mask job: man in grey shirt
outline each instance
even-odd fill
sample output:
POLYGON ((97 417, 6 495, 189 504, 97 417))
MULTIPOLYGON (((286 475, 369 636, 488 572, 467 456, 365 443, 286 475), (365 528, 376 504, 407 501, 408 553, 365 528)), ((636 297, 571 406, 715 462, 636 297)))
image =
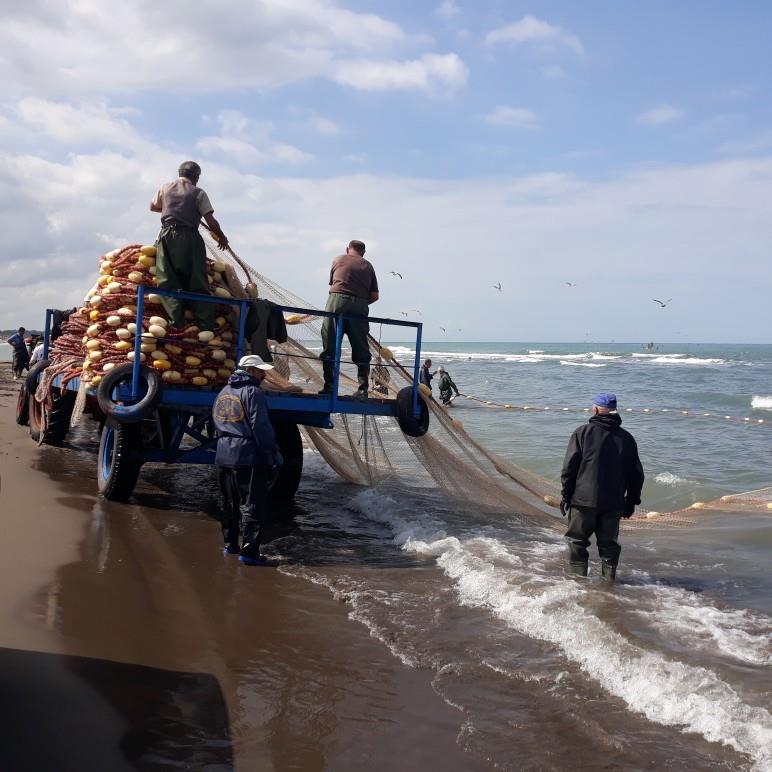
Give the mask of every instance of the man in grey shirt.
MULTIPOLYGON (((156 271, 157 286, 162 289, 187 291, 209 295, 209 288, 206 266, 206 252, 204 242, 198 230, 199 220, 203 217, 218 242, 219 249, 228 248, 228 240, 213 215, 213 208, 206 193, 197 186, 201 171, 200 165, 187 160, 179 168, 177 179, 164 185, 157 191, 150 204, 150 211, 161 213, 162 226, 157 240, 156 271)), ((210 303, 194 303, 192 307, 201 330, 210 330, 214 329, 214 305, 210 303)), ((185 323, 184 310, 186 305, 178 299, 163 297, 163 303, 174 327, 182 327, 185 323)))
MULTIPOLYGON (((343 331, 348 337, 351 348, 352 360, 357 366, 358 389, 354 396, 358 399, 367 399, 371 355, 368 340, 369 324, 366 318, 369 313, 369 305, 377 301, 379 297, 377 278, 370 262, 364 259, 366 248, 363 242, 353 239, 346 248, 346 253, 335 258, 332 263, 329 282, 330 288, 325 311, 358 317, 343 320, 343 331)), ((323 348, 320 356, 323 366, 324 386, 320 393, 327 394, 332 392, 334 362, 337 327, 335 319, 325 318, 322 327, 322 338, 323 348)))

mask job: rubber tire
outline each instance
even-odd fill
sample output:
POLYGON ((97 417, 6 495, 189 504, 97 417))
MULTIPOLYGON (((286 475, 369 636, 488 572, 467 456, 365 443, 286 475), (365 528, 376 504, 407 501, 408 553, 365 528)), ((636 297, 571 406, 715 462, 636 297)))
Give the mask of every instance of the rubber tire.
POLYGON ((74 391, 65 389, 64 391, 55 390, 53 394, 53 405, 47 416, 45 433, 42 439, 42 444, 61 445, 66 438, 70 428, 70 422, 77 395, 74 391))
POLYGON ((123 382, 132 380, 133 364, 127 363, 113 368, 104 375, 97 388, 97 401, 104 414, 115 421, 122 424, 133 424, 141 422, 152 414, 160 402, 162 395, 162 382, 159 374, 144 365, 140 366, 140 375, 147 385, 147 393, 134 405, 119 405, 113 402, 112 395, 114 388, 123 382))
POLYGON ((43 408, 42 404, 36 401, 34 394, 28 394, 28 421, 30 437, 34 442, 39 444, 43 425, 43 408))
POLYGON ((105 498, 111 501, 125 501, 131 496, 137 481, 142 464, 142 433, 141 426, 137 424, 125 425, 109 420, 102 426, 97 465, 97 482, 99 493, 105 498))
POLYGON ((422 437, 428 432, 430 418, 429 409, 423 397, 419 393, 418 398, 418 403, 420 411, 420 415, 417 420, 413 414, 413 391, 412 387, 404 387, 398 393, 396 398, 397 418, 398 423, 403 433, 410 437, 422 437))
POLYGON ((33 393, 28 395, 27 408, 31 439, 39 444, 56 445, 61 445, 65 440, 70 428, 70 421, 77 395, 72 391, 66 390, 62 393, 57 389, 52 392, 53 404, 51 410, 44 419, 45 406, 37 401, 33 393))
POLYGON ((16 411, 16 423, 21 426, 29 426, 29 396, 25 386, 23 383, 19 388, 19 392, 17 400, 16 411))
POLYGON ((273 425, 277 441, 284 463, 276 478, 269 485, 269 497, 272 505, 277 506, 289 504, 293 499, 299 486, 302 475, 303 461, 303 448, 301 436, 297 424, 277 421, 273 425))
POLYGON ((34 393, 37 387, 39 379, 39 374, 49 366, 51 360, 41 360, 31 367, 25 377, 24 386, 28 393, 34 393))

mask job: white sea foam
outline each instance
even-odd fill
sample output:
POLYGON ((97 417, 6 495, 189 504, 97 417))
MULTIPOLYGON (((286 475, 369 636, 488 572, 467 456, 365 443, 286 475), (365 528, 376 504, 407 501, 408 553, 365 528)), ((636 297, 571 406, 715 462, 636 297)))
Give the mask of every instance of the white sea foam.
POLYGON ((753 409, 772 410, 772 396, 761 396, 753 395, 751 402, 751 406, 753 409))
MULTIPOLYGON (((369 489, 356 497, 353 503, 370 519, 390 524, 395 535, 395 543, 405 550, 433 557, 455 586, 462 604, 487 609, 515 631, 552 644, 609 692, 625 701, 629 708, 662 725, 679 726, 751 756, 757 769, 772 769, 772 715, 766 709, 746 704, 732 686, 707 668, 677 661, 615 631, 585 605, 591 586, 555 577, 549 563, 563 547, 558 543, 519 543, 510 547, 490 536, 461 539, 447 534, 443 524, 429 517, 414 521, 411 514, 400 514, 394 502, 369 489), (516 554, 525 546, 530 554, 516 554)), ((715 611, 722 622, 710 628, 723 631, 712 636, 719 646, 735 650, 744 628, 734 631, 730 614, 715 611)), ((693 615, 705 622, 711 612, 694 604, 693 615)), ((746 630, 758 648, 764 644, 760 636, 746 630)))
POLYGON ((725 359, 714 358, 680 357, 672 356, 660 356, 647 360, 653 364, 700 365, 722 365, 727 363, 725 359))
POLYGON ((772 664, 772 619, 743 609, 721 609, 683 589, 658 585, 645 585, 630 591, 653 596, 652 608, 640 609, 644 602, 639 598, 634 599, 634 612, 647 619, 651 625, 660 630, 671 640, 677 640, 690 650, 718 651, 727 656, 745 663, 762 666, 772 664))
POLYGON ((655 481, 663 485, 674 486, 686 483, 694 483, 694 481, 680 477, 670 472, 663 472, 656 475, 655 481))
POLYGON ((606 367, 606 364, 598 363, 560 360, 560 365, 567 365, 583 367, 598 368, 606 367))
POLYGON ((540 350, 537 349, 533 350, 529 350, 528 353, 531 354, 541 354, 545 353, 544 350, 540 350))

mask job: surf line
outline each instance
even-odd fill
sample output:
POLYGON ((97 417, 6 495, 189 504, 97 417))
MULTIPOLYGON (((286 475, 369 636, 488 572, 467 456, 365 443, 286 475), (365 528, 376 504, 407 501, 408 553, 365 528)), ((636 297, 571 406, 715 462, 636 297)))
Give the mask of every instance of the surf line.
MULTIPOLYGON (((762 425, 772 427, 772 421, 750 417, 725 415, 719 413, 705 412, 697 410, 691 410, 668 408, 625 408, 621 412, 651 415, 658 414, 668 414, 672 416, 699 417, 704 418, 708 417, 745 425, 762 425)), ((460 396, 480 404, 487 408, 511 410, 515 412, 532 412, 536 413, 557 412, 589 412, 590 408, 586 407, 582 408, 574 407, 516 405, 489 400, 485 400, 469 394, 460 394, 460 396)))

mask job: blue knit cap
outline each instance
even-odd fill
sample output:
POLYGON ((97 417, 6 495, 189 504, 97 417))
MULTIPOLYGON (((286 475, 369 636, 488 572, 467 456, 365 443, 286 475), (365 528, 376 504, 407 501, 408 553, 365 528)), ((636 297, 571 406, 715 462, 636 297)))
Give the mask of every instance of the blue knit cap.
POLYGON ((617 410, 617 398, 615 394, 608 392, 601 392, 593 399, 593 405, 611 410, 617 410))

